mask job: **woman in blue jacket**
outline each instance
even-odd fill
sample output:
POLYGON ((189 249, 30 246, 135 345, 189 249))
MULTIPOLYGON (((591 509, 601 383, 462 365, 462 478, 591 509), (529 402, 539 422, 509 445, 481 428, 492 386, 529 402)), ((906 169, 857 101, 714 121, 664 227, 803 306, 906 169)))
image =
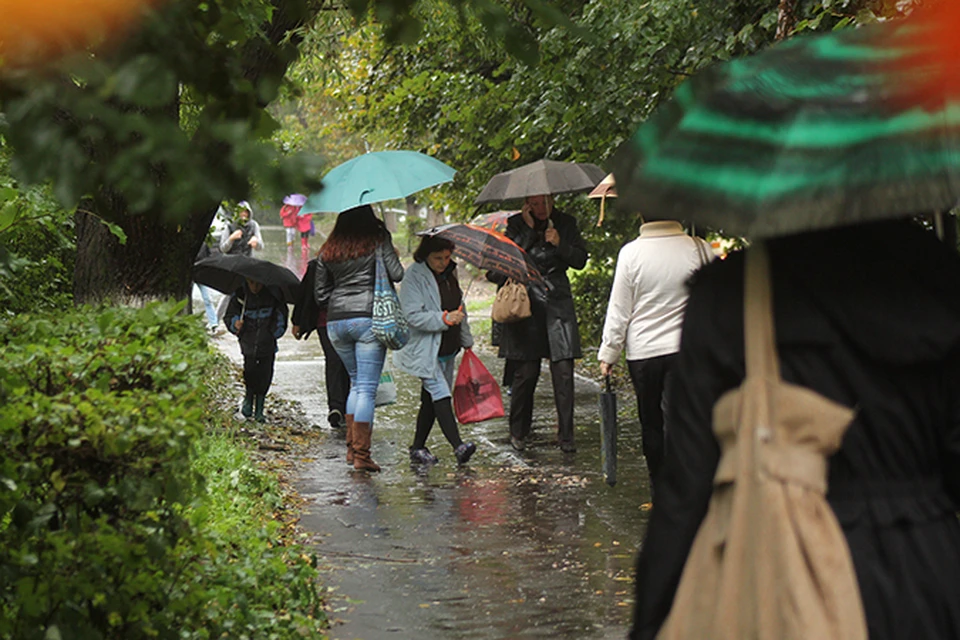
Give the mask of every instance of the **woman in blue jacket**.
POLYGON ((426 442, 435 421, 439 422, 442 432, 453 448, 458 464, 465 464, 477 449, 475 443, 462 441, 452 405, 451 393, 456 357, 461 348, 472 348, 473 340, 463 307, 462 293, 455 274, 456 264, 450 258, 455 245, 448 240, 433 236, 424 236, 414 255, 415 263, 407 270, 399 295, 403 309, 411 330, 410 340, 394 357, 395 366, 422 379, 421 402, 417 420, 415 437, 410 449, 411 460, 420 463, 435 463, 439 460, 426 448, 426 442))

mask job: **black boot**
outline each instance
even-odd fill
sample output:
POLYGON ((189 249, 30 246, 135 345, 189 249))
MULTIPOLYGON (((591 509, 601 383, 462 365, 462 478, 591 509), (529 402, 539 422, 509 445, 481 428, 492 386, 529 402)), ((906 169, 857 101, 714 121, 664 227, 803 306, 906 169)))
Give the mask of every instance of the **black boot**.
POLYGON ((251 418, 253 415, 253 400, 254 396, 251 392, 247 391, 241 408, 241 414, 246 418, 251 418))
POLYGON ((254 401, 255 409, 254 418, 257 422, 262 423, 266 422, 264 411, 265 395, 258 395, 254 397, 254 401))
POLYGON ((459 464, 466 464, 469 460, 476 450, 476 446, 473 442, 464 443, 461 438, 459 431, 458 424, 452 406, 451 398, 448 397, 433 403, 435 414, 445 437, 454 449, 455 455, 459 464))
POLYGON ((420 404, 417 416, 414 440, 410 450, 412 451, 426 448, 426 443, 433 426, 435 419, 435 415, 432 396, 421 386, 420 404))

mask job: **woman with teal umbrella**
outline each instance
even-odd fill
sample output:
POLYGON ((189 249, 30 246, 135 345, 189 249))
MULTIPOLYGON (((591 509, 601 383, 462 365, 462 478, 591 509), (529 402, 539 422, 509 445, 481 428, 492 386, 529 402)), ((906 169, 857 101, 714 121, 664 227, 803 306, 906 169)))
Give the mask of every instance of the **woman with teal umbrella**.
POLYGON ((399 282, 403 279, 404 270, 393 246, 390 234, 368 204, 345 211, 339 215, 333 230, 319 252, 315 277, 315 300, 318 306, 327 309, 327 331, 333 345, 350 376, 350 390, 347 398, 346 415, 347 462, 357 470, 378 472, 380 468, 371 457, 371 442, 376 393, 387 350, 373 334, 372 326, 374 283, 378 260, 382 260, 391 282, 399 282))

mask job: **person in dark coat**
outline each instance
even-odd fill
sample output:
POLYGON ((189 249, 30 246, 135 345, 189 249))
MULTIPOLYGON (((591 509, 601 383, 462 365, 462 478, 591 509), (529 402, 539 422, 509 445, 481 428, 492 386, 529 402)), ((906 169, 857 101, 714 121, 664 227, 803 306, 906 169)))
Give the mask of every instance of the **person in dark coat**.
POLYGON ((257 422, 265 422, 264 407, 266 394, 271 386, 278 340, 286 331, 288 319, 287 305, 261 283, 248 278, 244 287, 232 295, 228 303, 224 317, 227 329, 238 337, 244 361, 243 375, 246 392, 241 412, 247 418, 254 417, 257 422))
POLYGON ((324 371, 328 410, 327 419, 332 428, 338 429, 346 427, 346 402, 350 387, 349 373, 334 348, 327 333, 326 322, 327 309, 318 306, 315 300, 315 279, 318 263, 316 258, 309 262, 300 286, 291 319, 292 323, 292 333, 297 340, 306 339, 315 329, 319 338, 324 356, 324 371))
MULTIPOLYGON (((960 423, 960 258, 930 233, 907 221, 894 221, 793 236, 769 241, 776 336, 783 378, 857 411, 838 452, 829 459, 827 498, 845 534, 852 555, 871 640, 959 638, 960 629, 960 423)), ((720 451, 711 427, 711 412, 719 397, 740 385, 745 375, 743 323, 744 255, 736 254, 705 267, 694 279, 684 321, 675 384, 671 393, 672 429, 656 501, 637 565, 634 622, 630 637, 637 640, 654 639, 670 609, 686 558, 709 503, 720 451)))
MULTIPOLYGON (((213 336, 219 328, 218 323, 217 305, 213 301, 212 296, 216 294, 214 289, 205 285, 198 283, 194 283, 200 293, 205 309, 209 331, 213 336)), ((219 253, 219 249, 212 249, 208 241, 204 241, 201 245, 199 250, 195 258, 195 262, 209 258, 219 253)))
MULTIPOLYGON (((575 451, 573 416, 574 410, 574 388, 573 367, 574 359, 582 357, 579 332, 567 269, 583 269, 588 253, 574 217, 553 208, 553 196, 539 195, 526 198, 521 213, 508 219, 505 235, 526 251, 544 278, 544 284, 534 283, 529 286, 532 317, 503 326, 498 355, 507 360, 507 366, 512 371, 510 413, 511 443, 516 450, 524 450, 532 426, 534 393, 539 377, 541 359, 549 359, 559 426, 559 445, 564 452, 575 451)), ((501 285, 504 278, 491 274, 489 279, 501 285)))

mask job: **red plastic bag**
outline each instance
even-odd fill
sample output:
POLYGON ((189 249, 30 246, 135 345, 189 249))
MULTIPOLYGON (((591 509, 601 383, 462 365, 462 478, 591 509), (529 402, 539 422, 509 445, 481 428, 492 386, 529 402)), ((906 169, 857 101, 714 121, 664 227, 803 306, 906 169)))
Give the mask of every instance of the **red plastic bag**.
POLYGON ((479 422, 504 416, 504 409, 499 385, 480 360, 471 350, 467 349, 464 353, 456 378, 453 393, 453 402, 457 420, 464 424, 479 422))

